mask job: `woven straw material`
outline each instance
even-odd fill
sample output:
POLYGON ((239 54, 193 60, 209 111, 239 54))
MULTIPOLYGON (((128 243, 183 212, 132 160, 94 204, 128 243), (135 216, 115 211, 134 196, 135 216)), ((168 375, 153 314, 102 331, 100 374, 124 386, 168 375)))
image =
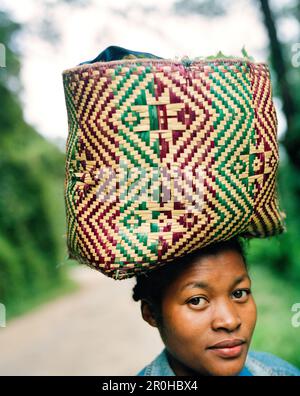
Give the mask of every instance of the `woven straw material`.
POLYGON ((88 265, 115 279, 124 279, 152 269, 209 244, 239 235, 246 237, 265 237, 281 233, 284 229, 283 221, 284 215, 279 209, 276 192, 276 178, 278 163, 277 120, 274 106, 268 65, 243 59, 235 58, 195 61, 188 64, 175 60, 131 59, 82 65, 62 72, 68 116, 69 131, 66 148, 65 200, 67 223, 67 244, 69 257, 88 265))

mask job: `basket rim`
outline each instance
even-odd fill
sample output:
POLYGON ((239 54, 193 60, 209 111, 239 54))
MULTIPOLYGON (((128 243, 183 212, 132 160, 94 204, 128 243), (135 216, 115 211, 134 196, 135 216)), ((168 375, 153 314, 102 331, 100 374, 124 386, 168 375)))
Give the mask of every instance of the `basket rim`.
MULTIPOLYGON (((76 71, 92 69, 101 67, 106 68, 110 66, 117 66, 119 65, 126 66, 126 64, 145 63, 145 64, 152 63, 164 63, 172 65, 179 65, 184 66, 182 60, 187 58, 183 57, 180 59, 169 58, 165 59, 143 58, 125 59, 110 61, 97 62, 86 64, 79 65, 66 69, 62 71, 62 76, 76 71)), ((218 64, 222 63, 229 64, 239 63, 241 62, 254 65, 261 65, 269 67, 267 62, 254 61, 246 58, 238 57, 232 57, 230 58, 225 58, 203 59, 194 60, 188 58, 188 61, 192 61, 188 67, 206 64, 218 64)))

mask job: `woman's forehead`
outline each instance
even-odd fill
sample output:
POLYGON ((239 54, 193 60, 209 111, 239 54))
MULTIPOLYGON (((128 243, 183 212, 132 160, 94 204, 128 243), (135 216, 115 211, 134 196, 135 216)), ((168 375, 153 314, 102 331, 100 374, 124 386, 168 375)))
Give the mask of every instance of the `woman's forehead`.
POLYGON ((211 255, 204 256, 198 259, 196 259, 190 264, 185 267, 176 278, 174 282, 177 286, 185 283, 202 281, 208 283, 208 282, 221 281, 228 282, 232 279, 235 279, 244 275, 247 275, 247 270, 242 257, 237 251, 226 251, 211 255))

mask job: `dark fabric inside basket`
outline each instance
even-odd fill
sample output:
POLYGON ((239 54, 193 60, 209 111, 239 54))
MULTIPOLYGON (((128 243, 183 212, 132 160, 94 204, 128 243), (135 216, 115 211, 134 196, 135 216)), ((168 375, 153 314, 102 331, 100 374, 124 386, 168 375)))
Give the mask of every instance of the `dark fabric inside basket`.
POLYGON ((109 46, 103 51, 95 58, 92 60, 83 62, 78 65, 89 64, 91 64, 97 62, 106 62, 124 59, 126 57, 130 55, 132 55, 138 58, 143 58, 164 59, 150 53, 134 51, 117 46, 109 46))

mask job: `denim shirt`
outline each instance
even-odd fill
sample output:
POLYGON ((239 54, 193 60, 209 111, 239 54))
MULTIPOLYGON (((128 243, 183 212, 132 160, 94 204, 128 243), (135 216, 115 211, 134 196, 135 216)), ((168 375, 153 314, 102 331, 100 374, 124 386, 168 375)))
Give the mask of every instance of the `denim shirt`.
MULTIPOLYGON (((242 370, 237 376, 300 376, 300 371, 295 367, 286 361, 272 354, 265 352, 250 351, 247 356, 244 368, 242 370)), ((143 368, 136 376, 175 376, 174 372, 170 366, 167 358, 166 349, 165 347, 160 354, 148 365, 143 368)))

